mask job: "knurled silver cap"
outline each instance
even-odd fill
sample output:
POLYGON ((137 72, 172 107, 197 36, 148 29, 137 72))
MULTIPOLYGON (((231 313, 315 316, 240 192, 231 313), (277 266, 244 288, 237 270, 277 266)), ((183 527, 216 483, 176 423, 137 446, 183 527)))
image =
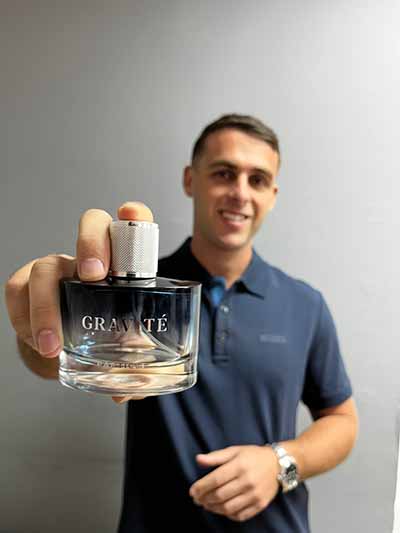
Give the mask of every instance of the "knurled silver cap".
POLYGON ((156 223, 141 221, 112 221, 110 225, 111 251, 111 265, 110 272, 111 276, 118 277, 151 278, 156 277, 158 261, 159 237, 159 229, 156 223))

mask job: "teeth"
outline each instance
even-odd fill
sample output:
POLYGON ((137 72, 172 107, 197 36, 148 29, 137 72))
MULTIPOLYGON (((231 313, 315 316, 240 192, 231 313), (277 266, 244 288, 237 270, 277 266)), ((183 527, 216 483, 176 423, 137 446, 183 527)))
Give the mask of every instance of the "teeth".
POLYGON ((224 211, 221 212, 221 213, 223 217, 229 220, 236 221, 242 221, 246 219, 246 216, 244 215, 239 214, 235 214, 224 211))

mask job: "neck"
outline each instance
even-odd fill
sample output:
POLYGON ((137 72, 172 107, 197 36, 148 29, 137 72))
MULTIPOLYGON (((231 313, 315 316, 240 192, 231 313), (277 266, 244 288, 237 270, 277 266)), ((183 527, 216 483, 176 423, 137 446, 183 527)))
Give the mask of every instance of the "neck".
POLYGON ((194 234, 191 243, 191 250, 194 256, 209 273, 214 276, 221 276, 225 278, 227 288, 233 285, 236 280, 239 279, 251 261, 252 253, 251 242, 242 248, 232 250, 220 248, 214 244, 207 241, 198 235, 194 234))

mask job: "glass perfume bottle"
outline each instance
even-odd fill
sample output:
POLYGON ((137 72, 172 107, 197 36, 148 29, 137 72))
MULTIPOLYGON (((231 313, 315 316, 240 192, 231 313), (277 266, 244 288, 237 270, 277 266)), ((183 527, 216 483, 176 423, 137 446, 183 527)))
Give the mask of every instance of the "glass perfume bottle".
POLYGON ((113 221, 110 225, 111 253, 111 268, 107 279, 96 282, 83 282, 78 279, 63 279, 60 283, 61 312, 64 338, 64 348, 60 355, 59 380, 63 385, 81 390, 112 395, 148 396, 179 392, 196 384, 201 284, 197 282, 176 280, 156 277, 158 258, 158 224, 139 221, 113 221))

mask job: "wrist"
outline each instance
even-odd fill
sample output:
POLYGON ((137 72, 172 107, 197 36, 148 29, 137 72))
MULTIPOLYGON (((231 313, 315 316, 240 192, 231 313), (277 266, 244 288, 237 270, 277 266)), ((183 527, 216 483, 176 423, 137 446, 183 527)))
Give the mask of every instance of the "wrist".
POLYGON ((301 446, 297 439, 292 439, 294 440, 278 441, 276 442, 286 450, 289 455, 294 457, 297 465, 297 472, 301 480, 305 480, 304 474, 305 470, 304 454, 301 446))
POLYGON ((278 470, 277 476, 277 480, 284 494, 297 488, 300 482, 300 478, 296 458, 291 454, 287 448, 283 447, 283 442, 278 443, 271 443, 270 446, 276 458, 276 462, 278 470))
POLYGON ((278 479, 281 469, 275 453, 269 444, 266 444, 259 447, 265 452, 266 458, 267 474, 270 480, 271 478, 276 484, 275 488, 276 495, 281 491, 281 485, 278 479))

